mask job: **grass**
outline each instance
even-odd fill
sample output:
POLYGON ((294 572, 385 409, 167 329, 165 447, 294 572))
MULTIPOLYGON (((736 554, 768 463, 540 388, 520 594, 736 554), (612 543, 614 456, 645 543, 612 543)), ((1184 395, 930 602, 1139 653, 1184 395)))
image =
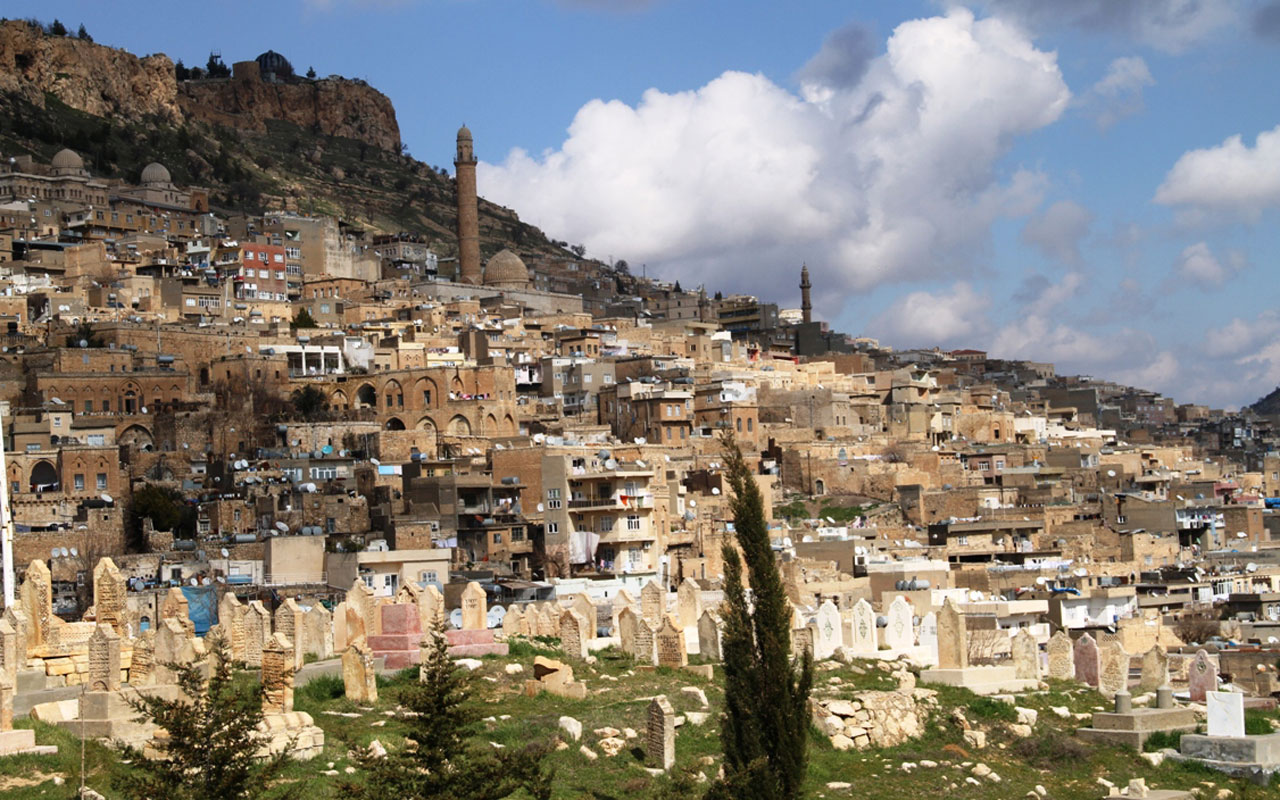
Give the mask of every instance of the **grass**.
MULTIPOLYGON (((632 658, 611 649, 598 652, 596 664, 574 664, 575 678, 586 683, 590 692, 586 700, 571 700, 544 693, 530 698, 522 692, 535 655, 564 656, 546 640, 515 641, 511 657, 484 659, 471 675, 474 699, 484 719, 475 746, 519 747, 560 737, 558 719, 566 714, 583 722, 583 738, 547 756, 557 772, 552 794, 556 800, 696 797, 717 772, 722 761, 717 716, 723 700, 721 672, 708 681, 683 670, 638 668, 632 658), (666 694, 678 714, 708 712, 702 726, 687 721, 677 729, 675 771, 654 777, 644 770, 643 736, 647 704, 657 694, 666 694), (637 734, 616 757, 605 757, 595 729, 631 729, 637 734), (697 687, 708 695, 707 708, 683 687, 697 687), (511 662, 523 664, 524 674, 506 675, 504 667, 511 662), (591 761, 579 751, 585 745, 599 757, 591 761)), ((1066 706, 1071 713, 1090 712, 1105 705, 1098 693, 1067 683, 1054 683, 1048 692, 1020 695, 1017 704, 1040 712, 1034 737, 1022 740, 1007 731, 1015 706, 952 687, 922 687, 936 690, 941 706, 920 738, 890 749, 838 752, 815 730, 811 733, 806 798, 854 797, 881 800, 962 794, 965 799, 994 800, 1023 796, 1040 784, 1054 800, 1094 800, 1101 795, 1098 777, 1123 787, 1133 777, 1142 777, 1154 788, 1201 788, 1203 797, 1214 797, 1219 789, 1230 789, 1238 800, 1265 796, 1240 781, 1195 765, 1168 761, 1154 768, 1133 750, 1085 743, 1072 735, 1080 722, 1055 716, 1049 706, 1066 706), (960 707, 971 725, 987 732, 988 747, 978 751, 965 743, 961 728, 950 719, 952 709, 960 707), (1000 784, 984 779, 977 787, 964 783, 971 767, 981 761, 1002 777, 1000 784), (851 791, 829 790, 827 784, 836 780, 854 785, 851 791), (903 771, 902 763, 935 762, 936 766, 903 771)), ((314 761, 291 765, 285 778, 297 782, 305 798, 338 798, 336 781, 319 773, 354 766, 348 750, 377 738, 389 748, 399 747, 405 729, 392 713, 404 689, 416 679, 416 668, 385 676, 379 683, 379 701, 370 709, 346 701, 339 676, 320 676, 295 689, 295 709, 309 713, 326 734, 325 751, 314 761)), ((59 754, 0 759, 0 796, 22 800, 72 798, 79 778, 79 741, 62 730, 21 720, 20 726, 36 726, 38 742, 59 744, 59 754), (65 778, 64 786, 54 786, 54 775, 65 778)), ((849 699, 861 690, 893 690, 896 681, 872 661, 849 665, 822 663, 815 676, 815 696, 849 699)), ((85 747, 89 786, 112 800, 121 800, 110 788, 111 770, 120 769, 110 748, 92 741, 85 747)))

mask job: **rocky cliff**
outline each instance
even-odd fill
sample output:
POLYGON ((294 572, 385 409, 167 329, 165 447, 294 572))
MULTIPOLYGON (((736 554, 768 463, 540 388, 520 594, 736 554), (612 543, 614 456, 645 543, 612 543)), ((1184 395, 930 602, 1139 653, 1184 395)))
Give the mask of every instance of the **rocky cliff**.
POLYGON ((350 138, 390 151, 398 151, 400 136, 393 105, 386 96, 361 81, 334 77, 318 80, 295 79, 287 83, 266 83, 254 74, 245 77, 177 82, 172 61, 162 53, 140 58, 125 51, 70 37, 50 36, 20 20, 0 24, 0 93, 16 95, 43 109, 49 94, 72 108, 99 117, 137 119, 155 116, 175 125, 194 120, 244 131, 265 133, 268 121, 279 120, 325 135, 350 138))

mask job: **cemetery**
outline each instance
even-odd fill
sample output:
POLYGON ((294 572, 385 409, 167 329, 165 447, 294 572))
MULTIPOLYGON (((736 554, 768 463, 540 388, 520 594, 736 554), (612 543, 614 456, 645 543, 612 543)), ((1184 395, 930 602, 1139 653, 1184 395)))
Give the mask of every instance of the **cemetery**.
MULTIPOLYGON (((87 783, 109 799, 116 743, 128 743, 153 756, 163 756, 167 733, 136 714, 133 701, 142 696, 177 697, 175 669, 187 664, 207 673, 218 654, 209 637, 221 637, 235 669, 263 686, 259 754, 288 753, 288 779, 301 783, 309 797, 338 797, 338 778, 358 779, 361 763, 354 748, 394 749, 404 746, 398 698, 417 681, 438 635, 484 713, 479 739, 495 749, 547 742, 556 797, 655 796, 706 783, 719 773, 723 619, 719 595, 688 582, 669 593, 650 582, 635 596, 625 590, 603 604, 582 593, 504 609, 499 619, 477 583, 462 590, 460 607, 449 614, 437 590, 409 589, 375 600, 358 580, 333 610, 287 598, 271 612, 260 601, 221 597, 215 626, 198 637, 181 591, 165 595, 157 625, 142 632, 112 586, 112 565, 104 558, 94 621, 61 625, 48 610, 40 569, 29 569, 21 606, 0 619, 0 779, 6 797, 72 797, 84 739, 87 783)), ((811 653, 817 666, 810 700, 809 792, 831 797, 902 797, 942 791, 980 798, 1184 797, 1190 787, 1211 798, 1265 782, 1280 765, 1280 718, 1270 697, 1247 697, 1221 678, 1219 656, 1204 650, 1172 656, 1160 645, 1133 655, 1108 633, 1071 638, 1061 631, 1041 643, 1026 628, 1014 633, 1000 663, 975 663, 970 617, 949 600, 922 618, 898 595, 879 619, 865 598, 842 607, 831 597, 811 607, 791 606, 794 654, 811 653)))

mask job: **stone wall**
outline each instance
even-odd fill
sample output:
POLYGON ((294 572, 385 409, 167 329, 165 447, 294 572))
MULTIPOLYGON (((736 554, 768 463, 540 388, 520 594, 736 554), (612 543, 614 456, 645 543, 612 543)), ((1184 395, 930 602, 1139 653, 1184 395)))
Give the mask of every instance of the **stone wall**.
POLYGON ((939 706, 935 691, 919 688, 908 691, 865 691, 856 693, 850 700, 811 698, 810 705, 814 721, 818 728, 831 739, 833 747, 840 750, 892 747, 923 736, 929 715, 939 706))

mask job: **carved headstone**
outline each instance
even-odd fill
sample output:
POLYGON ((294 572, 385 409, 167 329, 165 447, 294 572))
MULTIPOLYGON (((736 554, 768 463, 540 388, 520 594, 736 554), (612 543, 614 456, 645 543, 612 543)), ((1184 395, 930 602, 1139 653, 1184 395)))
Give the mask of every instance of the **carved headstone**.
POLYGON ((160 614, 161 620, 168 619, 175 619, 189 635, 194 635, 194 624, 190 618, 188 600, 180 587, 173 587, 168 590, 161 605, 160 614))
POLYGON ((938 623, 937 614, 931 611, 923 617, 917 631, 918 645, 926 654, 931 661, 936 662, 938 650, 938 623))
POLYGON ((597 609, 589 594, 583 593, 575 593, 569 608, 577 612, 587 623, 585 632, 587 639, 593 639, 597 637, 598 617, 597 609))
POLYGON ((662 627, 655 633, 655 642, 657 654, 657 666, 662 667, 685 667, 688 663, 686 644, 683 630, 676 627, 673 620, 668 616, 664 616, 662 627))
POLYGON ((242 614, 245 639, 245 664, 250 667, 262 667, 262 660, 263 649, 271 634, 271 621, 270 616, 261 601, 255 600, 249 603, 242 614))
POLYGON ((377 634, 376 605, 372 590, 365 584, 363 580, 357 577, 346 594, 345 601, 346 605, 347 639, 348 644, 360 636, 371 636, 377 634), (358 623, 353 625, 353 616, 358 623))
POLYGON ((35 560, 28 566, 19 589, 19 603, 28 620, 30 626, 27 632, 27 648, 33 648, 43 644, 49 629, 53 624, 52 599, 52 577, 47 565, 42 560, 35 560))
POLYGON ((293 645, 293 669, 300 669, 305 662, 305 644, 303 640, 304 620, 304 612, 294 598, 287 598, 276 610, 274 617, 274 630, 284 635, 293 645))
POLYGON ((632 608, 637 614, 640 613, 639 601, 634 597, 625 589, 620 589, 611 600, 611 609, 612 635, 618 635, 618 618, 620 613, 623 608, 632 608))
POLYGON ((153 668, 156 685, 173 685, 176 681, 175 668, 191 662, 195 658, 185 630, 177 619, 168 618, 161 620, 155 634, 154 664, 153 668))
POLYGON ((1213 737, 1224 737, 1243 738, 1246 734, 1245 725, 1244 698, 1243 694, 1232 692, 1223 692, 1214 690, 1206 692, 1207 718, 1207 735, 1213 737))
POLYGON ((468 582, 461 595, 462 625, 462 630, 486 630, 488 626, 487 615, 487 598, 484 590, 478 582, 468 582))
POLYGON ((1109 641, 1100 650, 1100 670, 1098 684, 1098 690, 1105 697, 1112 698, 1122 690, 1127 690, 1130 661, 1129 655, 1118 641, 1109 641))
POLYGON ((293 644, 281 633, 274 633, 262 647, 262 664, 263 714, 285 714, 293 711, 293 644))
POLYGON ((689 578, 685 578, 677 588, 677 608, 678 624, 682 629, 695 626, 702 612, 702 594, 701 589, 696 582, 689 578))
POLYGON ((152 685, 155 678, 155 630, 151 629, 140 633, 133 643, 129 672, 129 683, 134 688, 152 685))
POLYGON ((1188 667, 1187 676, 1191 702, 1204 702, 1208 692, 1217 690, 1218 677, 1216 668, 1205 650, 1199 649, 1188 667))
POLYGON ((1098 647, 1092 636, 1086 633, 1075 642, 1074 649, 1074 661, 1076 680, 1097 688, 1099 679, 1100 667, 1100 656, 1098 647))
POLYGON ((1170 682, 1168 663, 1168 655, 1164 648, 1157 644, 1144 654, 1141 667, 1141 675, 1139 687, 1144 692, 1154 691, 1170 682))
POLYGON ((872 654, 877 651, 876 630, 876 622, 874 612, 871 605, 864 599, 859 599, 851 611, 849 646, 854 652, 861 654, 872 654))
POLYGON ((648 709, 648 718, 646 736, 646 763, 651 767, 666 771, 671 769, 675 762, 675 712, 665 695, 659 695, 650 702, 648 709))
POLYGON ((642 587, 641 594, 641 612, 644 619, 652 627, 659 626, 666 614, 666 591, 655 582, 651 580, 642 587))
POLYGON ((819 607, 815 618, 814 635, 814 656, 816 660, 825 660, 831 658, 837 649, 843 646, 843 641, 839 611, 830 600, 826 600, 819 607))
POLYGON ((347 625, 346 603, 344 599, 335 605, 332 614, 332 632, 333 652, 344 652, 348 644, 356 638, 349 636, 347 625))
POLYGON ((6 619, 0 618, 0 681, 8 680, 12 684, 16 686, 16 678, 19 667, 17 647, 17 635, 12 624, 6 619))
POLYGON ((428 584, 419 596, 423 606, 423 613, 428 623, 423 631, 432 630, 444 624, 445 616, 445 605, 442 593, 434 584, 428 584))
POLYGON ((524 615, 519 607, 512 606, 504 616, 502 622, 502 629, 505 636, 509 637, 523 635, 527 634, 527 627, 524 615))
POLYGON ((16 605, 5 610, 2 618, 11 625, 15 633, 14 646, 16 654, 18 668, 24 664, 29 655, 30 635, 31 625, 29 615, 16 605))
POLYGON ((88 643, 88 659, 89 663, 88 682, 88 691, 114 691, 119 689, 121 684, 121 649, 120 636, 111 625, 99 621, 88 643))
POLYGON ((1074 653, 1074 646, 1069 635, 1064 631, 1060 630, 1051 637, 1047 645, 1048 665, 1048 678, 1058 680, 1071 680, 1075 678, 1074 653))
POLYGON ((236 595, 231 592, 225 592, 218 604, 219 626, 226 640, 233 662, 245 662, 245 638, 243 608, 236 595))
POLYGON ((549 608, 544 607, 538 615, 537 620, 537 635, 547 637, 558 637, 559 633, 558 620, 557 616, 553 615, 549 608))
POLYGON ((888 606, 887 624, 883 632, 883 643, 891 650, 908 649, 914 645, 914 631, 912 621, 912 609, 910 603, 902 596, 898 594, 888 606))
POLYGON ((127 636, 128 632, 126 598, 128 594, 125 579, 111 558, 101 558, 95 567, 93 573, 93 590, 96 621, 101 624, 108 624, 121 636, 127 636))
POLYGON ((559 635, 561 642, 561 647, 568 658, 580 661, 585 660, 588 654, 586 630, 588 623, 578 612, 566 608, 561 614, 559 620, 559 635))
POLYGON ((963 669, 968 667, 968 640, 965 617, 948 598, 938 615, 938 665, 940 669, 963 669))
POLYGON ((342 655, 342 673, 346 698, 358 704, 369 705, 377 702, 378 697, 373 654, 365 639, 361 638, 349 645, 342 655))
POLYGON ((1012 662, 1015 669, 1015 678, 1022 680, 1039 680, 1039 647, 1034 635, 1026 628, 1020 628, 1011 641, 1011 648, 1012 662))
POLYGON ((321 660, 331 657, 334 653, 332 617, 327 609, 319 602, 315 602, 304 616, 304 631, 303 638, 305 645, 305 652, 312 655, 321 660))
POLYGON ((0 733, 13 730, 13 712, 16 682, 0 676, 0 733))
POLYGON ((721 623, 719 617, 710 610, 704 610, 698 621, 699 654, 704 658, 716 662, 721 661, 721 650, 720 646, 721 634, 721 623))

